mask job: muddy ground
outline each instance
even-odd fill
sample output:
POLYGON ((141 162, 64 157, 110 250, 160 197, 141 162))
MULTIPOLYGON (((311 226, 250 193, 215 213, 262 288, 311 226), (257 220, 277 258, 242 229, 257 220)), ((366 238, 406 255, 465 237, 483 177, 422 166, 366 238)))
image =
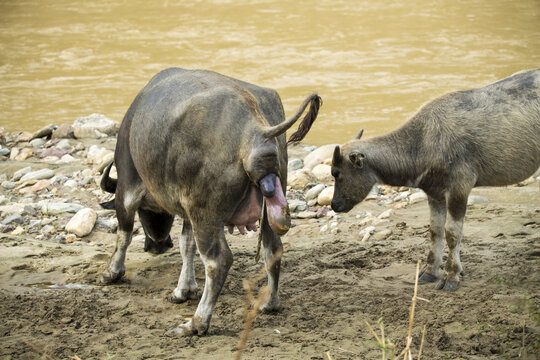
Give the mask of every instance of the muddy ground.
MULTIPOLYGON (((197 301, 174 305, 165 299, 175 287, 182 264, 177 244, 162 256, 145 253, 139 236, 128 249, 126 280, 119 284, 105 287, 96 285, 96 278, 105 267, 114 246, 115 234, 94 231, 91 235, 71 244, 61 244, 24 235, 0 234, 0 359, 234 359, 243 325, 245 297, 242 281, 256 276, 263 264, 254 262, 257 236, 227 235, 235 260, 218 302, 208 334, 202 337, 176 338, 167 336, 166 332, 189 318, 195 310, 197 301), (70 288, 50 288, 67 284, 79 284, 70 288)), ((320 232, 320 228, 329 219, 293 220, 294 226, 285 237, 280 292, 283 309, 280 313, 259 315, 253 325, 242 359, 328 359, 327 351, 332 359, 380 359, 381 352, 369 330, 366 321, 379 330, 378 320, 383 319, 385 334, 401 353, 407 336, 416 262, 425 255, 428 247, 428 207, 426 201, 395 210, 389 221, 378 226, 393 231, 389 238, 362 243, 356 215, 369 211, 376 215, 387 209, 373 201, 365 201, 339 219, 338 233, 320 232)), ((462 253, 465 274, 462 288, 452 293, 435 291, 432 285, 420 285, 418 295, 428 301, 417 302, 413 330, 413 356, 417 354, 424 324, 426 328, 422 359, 493 359, 538 358, 540 349, 540 186, 536 181, 526 186, 475 189, 473 193, 486 197, 490 202, 468 207, 462 253)), ((205 281, 201 261, 196 260, 197 278, 201 289, 205 281)), ((181 224, 177 222, 171 232, 175 241, 179 238, 181 224)), ((79 200, 88 204, 92 198, 79 200)))

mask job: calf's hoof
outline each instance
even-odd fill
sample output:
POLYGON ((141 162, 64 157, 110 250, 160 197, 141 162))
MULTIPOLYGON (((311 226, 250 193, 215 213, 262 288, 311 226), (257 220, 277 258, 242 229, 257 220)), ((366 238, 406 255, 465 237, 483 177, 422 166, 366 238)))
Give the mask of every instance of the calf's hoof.
POLYGON ((453 281, 445 279, 442 279, 436 284, 435 288, 436 290, 451 291, 455 291, 459 289, 461 285, 459 281, 453 281))
POLYGON ((155 241, 151 239, 147 234, 145 238, 144 250, 145 252, 149 252, 157 255, 161 254, 165 252, 169 249, 173 247, 173 243, 171 238, 169 234, 168 238, 160 242, 155 241))
POLYGON ((437 281, 438 279, 437 277, 433 275, 426 272, 424 272, 419 276, 418 281, 420 284, 427 283, 432 283, 437 281))
POLYGON ((269 301, 265 303, 260 306, 259 311, 263 313, 275 313, 281 311, 282 307, 281 307, 279 299, 276 300, 270 301, 269 301))
POLYGON ((208 326, 202 326, 202 324, 198 326, 194 326, 192 320, 191 320, 186 323, 167 331, 165 334, 166 336, 181 337, 186 337, 190 336, 199 335, 197 336, 205 335, 208 329, 208 326))
POLYGON ((169 302, 173 303, 178 304, 185 302, 189 300, 195 300, 199 299, 199 296, 198 289, 190 290, 192 289, 183 289, 179 291, 176 290, 167 298, 169 302))
POLYGON ((101 274, 99 278, 99 280, 100 284, 105 285, 111 284, 117 282, 121 279, 124 274, 124 271, 116 272, 112 272, 109 270, 107 270, 101 274))

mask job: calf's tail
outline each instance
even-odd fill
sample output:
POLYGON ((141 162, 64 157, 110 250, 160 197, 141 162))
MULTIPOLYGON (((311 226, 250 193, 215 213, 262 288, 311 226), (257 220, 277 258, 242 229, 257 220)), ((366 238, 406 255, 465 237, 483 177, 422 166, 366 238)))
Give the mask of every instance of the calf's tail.
POLYGON ((101 189, 104 191, 111 193, 115 193, 117 185, 117 180, 110 177, 110 171, 112 167, 113 163, 113 161, 111 161, 104 171, 102 177, 100 184, 101 189))
POLYGON ((322 99, 315 93, 306 98, 296 113, 291 116, 291 117, 280 124, 263 129, 263 135, 267 138, 272 138, 281 135, 293 125, 300 117, 308 105, 309 104, 310 106, 308 111, 298 128, 290 137, 287 144, 301 141, 309 131, 318 114, 319 109, 322 104, 322 99))

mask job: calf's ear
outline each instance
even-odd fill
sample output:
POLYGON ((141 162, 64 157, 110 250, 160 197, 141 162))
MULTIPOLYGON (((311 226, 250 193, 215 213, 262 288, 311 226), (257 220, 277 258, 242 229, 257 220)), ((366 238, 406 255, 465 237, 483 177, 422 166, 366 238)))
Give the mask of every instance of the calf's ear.
POLYGON ((332 164, 335 166, 340 164, 342 160, 342 156, 340 152, 340 147, 338 146, 336 146, 334 150, 332 164))
POLYGON ((362 168, 363 166, 363 162, 365 158, 365 156, 364 154, 357 151, 354 151, 349 154, 349 159, 353 165, 354 166, 358 168, 362 168))
POLYGON ((360 129, 358 133, 355 135, 354 139, 358 140, 362 137, 364 130, 365 129, 360 129))

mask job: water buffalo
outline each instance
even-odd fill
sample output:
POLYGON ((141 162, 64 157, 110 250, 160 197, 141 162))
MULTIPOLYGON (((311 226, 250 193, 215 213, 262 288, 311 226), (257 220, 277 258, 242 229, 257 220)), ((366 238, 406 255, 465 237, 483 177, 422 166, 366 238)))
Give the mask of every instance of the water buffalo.
POLYGON ((197 309, 191 320, 174 329, 174 333, 183 336, 206 334, 218 296, 234 259, 225 238, 224 227, 237 228, 243 233, 247 230, 258 230, 255 222, 259 221, 270 295, 260 309, 267 311, 279 310, 278 285, 280 266, 281 241, 279 236, 287 232, 290 226, 288 207, 284 194, 287 178, 287 155, 285 133, 300 117, 309 104, 309 109, 298 129, 288 141, 299 141, 306 135, 317 115, 322 100, 315 93, 307 98, 296 113, 286 120, 280 97, 275 90, 260 87, 209 71, 170 68, 160 72, 140 91, 126 113, 119 131, 114 160, 118 175, 117 181, 109 177, 110 166, 104 173, 101 186, 115 192, 115 207, 119 224, 116 247, 106 270, 101 276, 101 281, 106 284, 117 281, 124 275, 126 251, 131 239, 135 213, 138 212, 146 235, 161 249, 166 246, 175 213, 184 219, 180 245, 182 268, 177 286, 169 300, 178 303, 198 297, 198 286, 195 279, 193 260, 196 248, 205 266, 205 286, 197 309))
POLYGON ((407 122, 399 129, 386 135, 361 141, 362 132, 341 147, 337 146, 334 151, 332 173, 335 179, 335 191, 331 206, 335 211, 346 212, 365 198, 374 184, 381 183, 396 186, 408 186, 420 188, 427 194, 430 211, 430 235, 432 246, 420 278, 420 282, 437 282, 436 289, 453 290, 458 289, 463 269, 460 259, 460 246, 468 196, 474 186, 502 186, 518 182, 532 175, 540 167, 540 69, 521 72, 482 88, 455 92, 443 96, 425 105, 407 122), (441 274, 443 243, 444 236, 450 250, 445 266, 445 274, 441 274))

